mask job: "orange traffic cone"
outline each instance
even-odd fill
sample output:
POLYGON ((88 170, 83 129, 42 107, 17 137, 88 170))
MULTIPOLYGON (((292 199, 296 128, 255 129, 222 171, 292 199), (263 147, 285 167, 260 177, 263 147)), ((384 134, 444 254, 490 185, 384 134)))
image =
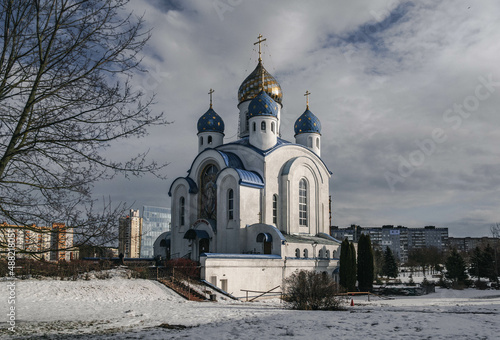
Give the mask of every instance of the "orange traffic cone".
POLYGON ((351 306, 354 306, 354 302, 352 298, 351 301, 351 306))

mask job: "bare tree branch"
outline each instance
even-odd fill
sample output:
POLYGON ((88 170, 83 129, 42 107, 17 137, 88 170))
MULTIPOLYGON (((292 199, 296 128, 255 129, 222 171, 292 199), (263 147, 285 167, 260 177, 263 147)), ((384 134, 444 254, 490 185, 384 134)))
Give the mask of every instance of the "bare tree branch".
POLYGON ((107 159, 102 154, 115 140, 146 135, 148 126, 167 124, 162 115, 151 112, 154 96, 147 97, 139 91, 133 91, 130 81, 135 72, 142 72, 139 54, 151 35, 143 27, 143 19, 126 12, 126 0, 0 0, 0 218, 9 224, 23 226, 35 224, 50 225, 54 222, 61 222, 72 227, 80 243, 109 243, 109 230, 116 225, 118 217, 126 207, 112 208, 109 201, 96 214, 92 192, 93 184, 100 180, 113 178, 116 174, 137 175, 152 173, 161 177, 160 171, 165 165, 146 161, 147 151, 123 163, 107 159))

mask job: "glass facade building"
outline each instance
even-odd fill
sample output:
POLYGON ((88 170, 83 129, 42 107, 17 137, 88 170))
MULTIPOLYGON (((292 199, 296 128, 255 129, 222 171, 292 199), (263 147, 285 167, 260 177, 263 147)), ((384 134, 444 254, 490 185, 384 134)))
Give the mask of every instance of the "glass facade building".
POLYGON ((147 206, 143 206, 143 215, 142 213, 143 223, 140 256, 144 258, 150 258, 154 256, 154 249, 153 245, 155 241, 163 232, 170 231, 171 217, 171 213, 170 208, 147 206))

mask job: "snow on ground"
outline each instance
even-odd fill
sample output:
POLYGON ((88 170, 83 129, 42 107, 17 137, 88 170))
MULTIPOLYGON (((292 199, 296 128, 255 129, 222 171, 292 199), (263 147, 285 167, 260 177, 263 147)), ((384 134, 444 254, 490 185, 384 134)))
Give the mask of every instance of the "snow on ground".
MULTIPOLYGON (((385 339, 394 338, 417 339, 497 339, 500 322, 500 291, 465 290, 461 291, 437 289, 436 293, 418 297, 398 297, 386 299, 362 296, 354 298, 354 306, 344 311, 295 311, 284 309, 279 300, 275 300, 247 303, 238 301, 200 302, 188 302, 158 282, 138 279, 129 279, 125 271, 115 270, 111 278, 106 280, 95 279, 72 281, 46 280, 31 280, 17 281, 17 294, 16 309, 17 313, 16 338, 6 328, 7 304, 1 304, 0 312, 3 317, 0 338, 41 339, 242 339, 290 339, 322 339, 334 337, 341 339, 385 339), (158 327, 162 324, 187 326, 181 329, 171 329, 158 327)), ((7 296, 7 282, 0 282, 0 295, 7 296)))

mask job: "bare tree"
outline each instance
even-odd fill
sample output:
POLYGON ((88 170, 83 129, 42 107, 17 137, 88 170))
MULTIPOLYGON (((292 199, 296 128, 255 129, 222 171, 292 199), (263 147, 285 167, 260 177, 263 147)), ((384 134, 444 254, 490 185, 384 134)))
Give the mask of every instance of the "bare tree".
POLYGON ((494 238, 495 238, 493 246, 494 252, 494 266, 497 284, 498 285, 500 270, 500 223, 496 223, 492 225, 491 224, 490 230, 493 237, 494 238))
POLYGON ((141 72, 139 54, 151 33, 143 29, 143 19, 126 11, 126 1, 118 0, 0 0, 0 218, 10 224, 24 226, 32 223, 49 225, 53 222, 62 222, 74 228, 86 242, 109 241, 109 226, 114 224, 122 209, 112 208, 109 202, 96 209, 91 194, 93 186, 98 180, 109 179, 119 173, 138 175, 158 172, 163 166, 145 160, 147 151, 125 162, 114 161, 103 157, 103 153, 114 141, 129 137, 143 137, 148 126, 166 123, 161 114, 153 115, 151 108, 154 98, 132 88, 130 80, 134 73, 141 72))
POLYGON ((500 223, 496 223, 492 225, 491 224, 490 229, 491 233, 494 239, 495 238, 500 239, 500 223))

